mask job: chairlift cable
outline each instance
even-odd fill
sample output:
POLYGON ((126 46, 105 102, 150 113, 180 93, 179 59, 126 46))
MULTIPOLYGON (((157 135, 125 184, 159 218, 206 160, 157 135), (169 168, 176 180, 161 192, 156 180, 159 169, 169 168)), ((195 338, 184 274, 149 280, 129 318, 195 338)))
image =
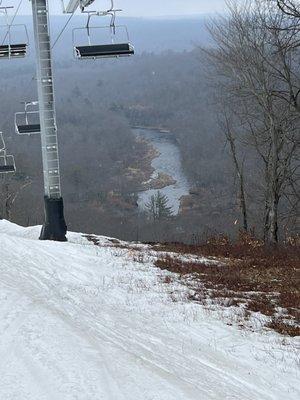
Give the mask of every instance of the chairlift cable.
MULTIPOLYGON (((13 23, 17 15, 22 4, 23 0, 20 0, 20 1, 16 10, 11 21, 8 26, 8 30, 9 30, 13 23)), ((7 30, 6 34, 3 39, 2 44, 3 45, 7 37, 8 33, 8 32, 7 30)), ((2 1, 1 2, 2 4, 2 1)))
POLYGON ((68 19, 66 23, 57 37, 54 42, 51 48, 52 49, 53 49, 59 40, 65 30, 70 22, 75 13, 76 10, 75 10, 68 19))

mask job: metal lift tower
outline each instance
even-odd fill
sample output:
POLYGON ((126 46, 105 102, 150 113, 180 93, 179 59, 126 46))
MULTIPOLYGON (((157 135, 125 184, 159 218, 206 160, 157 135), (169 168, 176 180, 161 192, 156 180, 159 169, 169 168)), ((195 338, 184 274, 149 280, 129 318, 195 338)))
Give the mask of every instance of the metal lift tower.
POLYGON ((45 222, 42 229, 40 237, 41 240, 46 240, 67 241, 66 236, 67 228, 64 217, 63 202, 61 191, 60 171, 55 106, 52 66, 48 6, 48 0, 31 0, 32 6, 34 32, 36 49, 37 71, 37 80, 41 135, 43 170, 44 180, 45 222))

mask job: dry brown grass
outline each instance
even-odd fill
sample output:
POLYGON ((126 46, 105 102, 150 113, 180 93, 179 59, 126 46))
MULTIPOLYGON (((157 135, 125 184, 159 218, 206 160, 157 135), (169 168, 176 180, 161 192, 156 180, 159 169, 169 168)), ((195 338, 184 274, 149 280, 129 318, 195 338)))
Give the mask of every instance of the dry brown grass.
POLYGON ((156 266, 162 269, 177 273, 180 279, 187 283, 193 290, 194 295, 190 295, 190 300, 195 301, 205 298, 209 298, 223 305, 227 306, 244 304, 248 311, 261 313, 273 319, 268 325, 268 327, 282 334, 293 336, 300 336, 300 248, 298 244, 289 244, 273 247, 269 247, 254 238, 243 236, 237 242, 232 243, 226 238, 211 239, 207 243, 197 246, 190 246, 174 243, 155 246, 156 250, 174 252, 180 255, 192 254, 202 256, 213 256, 222 259, 226 258, 226 263, 220 265, 181 261, 179 257, 168 255, 157 259, 156 266))
POLYGON ((279 317, 273 317, 271 321, 265 325, 269 328, 274 330, 279 333, 283 335, 294 337, 299 336, 299 326, 296 326, 289 323, 284 320, 283 318, 279 317))
MULTIPOLYGON (((284 245, 276 246, 266 246, 260 241, 249 235, 241 234, 237 242, 232 242, 226 237, 222 236, 211 238, 205 243, 198 245, 187 245, 180 243, 152 244, 151 249, 158 252, 158 257, 155 263, 158 268, 178 274, 178 278, 193 290, 188 297, 190 301, 205 303, 209 301, 226 307, 243 305, 245 312, 245 319, 249 318, 251 312, 258 312, 272 319, 266 326, 284 335, 295 336, 300 335, 300 245, 299 240, 290 240, 284 245), (182 261, 182 255, 185 259, 188 254, 220 260, 220 264, 214 263, 201 263, 193 261, 182 261), (163 257, 159 252, 163 252, 163 257)), ((145 263, 145 250, 138 247, 130 247, 113 238, 110 242, 112 247, 132 251, 132 258, 134 262, 145 263)), ((100 246, 99 237, 92 235, 85 235, 86 238, 97 246, 100 246)), ((163 282, 171 285, 175 278, 168 275, 163 277, 163 282)))

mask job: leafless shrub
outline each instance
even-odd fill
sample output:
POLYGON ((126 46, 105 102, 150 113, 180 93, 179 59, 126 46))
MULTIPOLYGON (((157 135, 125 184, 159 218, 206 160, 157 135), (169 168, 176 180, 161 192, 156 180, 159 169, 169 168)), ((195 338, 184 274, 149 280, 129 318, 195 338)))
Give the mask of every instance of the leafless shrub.
POLYGON ((265 325, 267 326, 267 327, 283 335, 293 337, 300 336, 300 327, 295 325, 290 324, 283 320, 282 318, 278 317, 273 317, 271 321, 265 325))

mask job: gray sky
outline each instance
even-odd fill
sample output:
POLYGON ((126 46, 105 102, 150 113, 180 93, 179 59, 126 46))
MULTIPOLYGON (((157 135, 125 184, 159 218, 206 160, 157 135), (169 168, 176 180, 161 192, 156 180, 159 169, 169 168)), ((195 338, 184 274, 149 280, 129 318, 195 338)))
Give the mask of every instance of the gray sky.
MULTIPOLYGON (((123 9, 125 11, 121 14, 125 16, 145 17, 162 16, 187 15, 205 13, 209 13, 217 11, 223 11, 225 0, 115 0, 116 6, 123 9)), ((57 14, 61 13, 61 0, 48 0, 51 8, 51 12, 57 14)), ((21 14, 28 14, 30 11, 30 0, 23 0, 23 4, 21 10, 21 14)), ((97 0, 98 9, 106 9, 111 2, 108 0, 97 0)), ((3 0, 3 5, 12 5, 17 6, 20 0, 3 0)), ((66 3, 69 0, 65 0, 66 3)))

